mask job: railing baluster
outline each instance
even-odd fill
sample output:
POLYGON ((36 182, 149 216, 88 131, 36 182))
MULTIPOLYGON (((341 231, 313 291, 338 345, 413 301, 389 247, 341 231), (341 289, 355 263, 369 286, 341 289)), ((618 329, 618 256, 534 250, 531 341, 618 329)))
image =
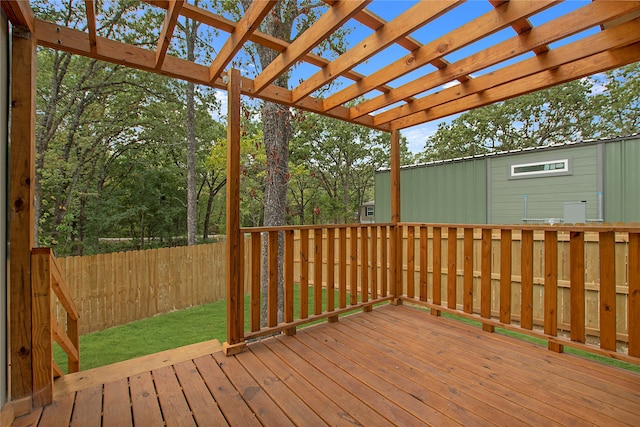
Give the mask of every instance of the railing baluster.
POLYGON ((347 270, 347 230, 344 226, 339 229, 339 299, 339 308, 346 308, 347 270))
POLYGON ((600 344, 601 348, 614 351, 616 350, 616 294, 615 271, 615 233, 611 231, 600 232, 600 344))
POLYGON ((267 325, 273 327, 277 325, 278 321, 278 231, 270 231, 268 234, 268 300, 267 325))
POLYGON ((318 315, 318 314, 322 313, 322 285, 323 277, 322 272, 323 268, 322 249, 323 246, 322 241, 322 228, 314 229, 314 314, 318 315))
POLYGON ((384 298, 388 295, 388 270, 389 272, 388 263, 388 241, 387 234, 388 226, 381 226, 381 233, 380 237, 381 241, 381 293, 384 298))
POLYGON ((584 256, 584 232, 571 231, 570 236, 570 308, 571 326, 570 328, 571 340, 583 343, 585 342, 585 279, 584 256))
POLYGON ((427 301, 428 297, 428 289, 427 285, 428 273, 428 228, 425 226, 420 226, 420 288, 420 293, 419 297, 421 301, 427 301))
POLYGON ((358 229, 355 225, 350 228, 350 239, 351 237, 350 253, 350 304, 353 305, 357 304, 358 282, 358 256, 357 252, 358 244, 358 229))
POLYGON ((260 297, 261 289, 261 264, 262 260, 261 241, 261 233, 251 233, 250 243, 251 247, 251 271, 250 275, 251 279, 250 308, 250 325, 251 331, 257 331, 260 329, 261 317, 260 297))
MULTIPOLYGON (((491 280, 492 230, 487 228, 482 230, 481 257, 481 288, 480 297, 481 317, 487 319, 491 319, 491 280)), ((494 326, 487 324, 483 324, 483 330, 490 332, 494 332, 494 326)))
POLYGON ((629 297, 628 308, 628 318, 629 354, 632 356, 640 357, 640 233, 629 233, 628 274, 629 297))
MULTIPOLYGON (((292 322, 294 317, 293 307, 294 303, 293 278, 293 266, 294 262, 293 258, 294 250, 294 230, 286 230, 284 233, 284 311, 284 322, 292 322)), ((295 328, 292 328, 285 331, 286 335, 293 335, 295 332, 295 328)))
POLYGON ((368 302, 369 298, 369 287, 368 268, 369 270, 368 261, 368 257, 369 253, 368 246, 368 227, 364 226, 360 228, 361 235, 360 240, 361 245, 360 256, 360 268, 361 272, 360 276, 361 288, 361 302, 368 302))
POLYGON ((378 297, 378 261, 377 257, 378 251, 378 226, 371 226, 371 247, 370 266, 371 298, 376 300, 378 297))
POLYGON ((533 326, 533 230, 523 230, 521 238, 521 327, 531 330, 533 326))
POLYGON ((511 261, 512 237, 512 233, 510 229, 503 229, 501 232, 501 247, 500 270, 500 321, 507 324, 511 323, 511 274, 512 270, 511 261))
MULTIPOLYGON (((545 230, 544 235, 545 236, 544 247, 545 278, 544 283, 544 331, 546 335, 557 336, 557 273, 558 260, 557 257, 558 244, 557 231, 545 230)), ((548 348, 553 351, 562 352, 562 346, 549 341, 548 348)))
POLYGON ((308 229, 301 229, 300 234, 300 305, 300 318, 305 320, 308 316, 308 297, 309 275, 309 238, 308 229))
POLYGON ((407 241, 407 298, 415 298, 415 226, 408 226, 407 241))
POLYGON ((335 307, 335 229, 330 227, 327 231, 327 274, 326 278, 327 296, 327 311, 334 311, 335 307))
MULTIPOLYGON (((434 227, 433 230, 433 278, 432 301, 434 305, 441 305, 441 261, 442 263, 441 254, 441 227, 434 227)), ((440 311, 435 309, 430 312, 435 315, 440 315, 440 311)))
POLYGON ((474 231, 473 228, 464 228, 464 267, 463 290, 463 311, 467 313, 473 313, 473 235, 474 231))
POLYGON ((457 227, 448 227, 448 255, 447 300, 447 307, 454 309, 457 307, 457 227))

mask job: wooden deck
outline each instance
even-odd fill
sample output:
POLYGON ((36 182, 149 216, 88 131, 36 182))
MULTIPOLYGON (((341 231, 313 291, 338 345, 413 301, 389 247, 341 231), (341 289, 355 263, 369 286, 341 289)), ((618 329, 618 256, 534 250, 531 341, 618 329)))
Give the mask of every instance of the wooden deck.
POLYGON ((393 425, 499 425, 508 426, 531 425, 640 425, 640 375, 588 361, 566 354, 556 354, 538 346, 500 335, 483 332, 479 329, 406 306, 383 306, 370 312, 344 317, 337 323, 326 323, 301 330, 294 337, 280 336, 251 343, 248 351, 233 357, 225 358, 215 343, 204 343, 133 361, 68 376, 56 385, 55 404, 15 420, 14 426, 39 425, 119 426, 132 425, 166 426, 183 425, 357 425, 370 426, 393 425))

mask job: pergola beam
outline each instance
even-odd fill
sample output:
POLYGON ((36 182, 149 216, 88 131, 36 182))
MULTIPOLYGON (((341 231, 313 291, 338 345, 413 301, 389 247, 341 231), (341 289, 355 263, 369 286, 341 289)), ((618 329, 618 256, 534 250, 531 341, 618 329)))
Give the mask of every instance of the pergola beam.
POLYGON ((525 60, 461 84, 443 90, 437 93, 387 111, 374 116, 374 123, 379 124, 385 123, 447 103, 463 97, 479 93, 500 85, 507 83, 578 60, 597 54, 635 43, 640 41, 640 21, 636 20, 620 25, 539 55, 525 60))
POLYGON ((169 3, 161 33, 159 37, 156 51, 155 68, 160 69, 162 67, 167 54, 168 47, 169 47, 178 18, 180 15, 180 11, 184 4, 184 0, 170 0, 169 3))
POLYGON ((2 0, 0 4, 3 10, 12 24, 24 27, 31 33, 35 33, 35 18, 29 3, 23 0, 2 0))
POLYGON ((500 85, 489 90, 478 92, 432 108, 391 122, 392 129, 401 129, 452 115, 461 112, 499 102, 529 93, 612 69, 622 67, 638 60, 638 52, 640 52, 640 42, 614 50, 607 51, 565 64, 555 68, 549 69, 515 81, 500 85))
POLYGON ((369 4, 373 0, 343 1, 337 2, 325 13, 309 28, 305 31, 293 42, 260 73, 254 80, 254 91, 259 92, 272 82, 280 75, 285 72, 294 64, 329 36, 357 13, 369 4))
POLYGON ((309 95, 316 90, 340 76, 360 63, 371 57, 410 33, 432 21, 460 4, 462 0, 448 0, 446 1, 439 1, 419 2, 392 21, 389 22, 352 48, 324 67, 311 77, 305 80, 292 91, 292 101, 296 102, 309 95))
POLYGON ((539 46, 556 41, 629 13, 640 8, 640 2, 595 2, 587 4, 583 7, 537 27, 526 33, 501 42, 487 49, 468 56, 442 69, 418 78, 387 93, 366 101, 351 108, 351 117, 355 118, 378 110, 408 97, 424 92, 455 80, 458 76, 479 71, 504 61, 514 58, 539 46))
POLYGON ((557 0, 548 0, 533 2, 508 2, 497 8, 429 43, 422 46, 408 55, 380 69, 364 78, 360 81, 336 93, 324 100, 323 109, 328 110, 363 95, 379 86, 394 80, 431 62, 466 46, 480 39, 503 29, 522 18, 539 12, 557 3, 557 0))
POLYGON ((277 2, 276 0, 270 0, 266 1, 253 1, 234 29, 216 57, 212 62, 210 66, 209 72, 210 82, 221 76, 220 75, 224 69, 255 31, 266 16, 270 12, 277 2))

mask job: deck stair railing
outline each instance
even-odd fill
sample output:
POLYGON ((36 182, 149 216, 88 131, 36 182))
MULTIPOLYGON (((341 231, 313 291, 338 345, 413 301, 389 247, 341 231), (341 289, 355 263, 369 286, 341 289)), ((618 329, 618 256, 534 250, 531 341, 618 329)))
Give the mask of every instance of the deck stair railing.
POLYGON ((80 367, 78 323, 78 312, 66 286, 62 275, 55 258, 50 248, 33 248, 32 253, 31 267, 32 281, 32 324, 33 354, 32 358, 33 372, 33 406, 38 407, 47 405, 53 402, 53 378, 64 375, 63 371, 56 363, 53 358, 53 341, 57 342, 67 355, 69 373, 78 372, 80 367), (66 328, 59 324, 53 311, 54 294, 67 314, 66 328))

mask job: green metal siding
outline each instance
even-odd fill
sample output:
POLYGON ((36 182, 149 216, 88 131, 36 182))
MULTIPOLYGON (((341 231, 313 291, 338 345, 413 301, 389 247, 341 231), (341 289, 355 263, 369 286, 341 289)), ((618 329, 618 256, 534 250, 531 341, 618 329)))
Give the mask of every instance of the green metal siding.
MULTIPOLYGON (((455 162, 401 169, 401 220, 409 222, 475 223, 486 223, 486 161, 482 159, 475 159, 462 162, 455 162)), ((390 186, 389 179, 390 175, 388 171, 376 173, 375 180, 376 222, 388 222, 390 218, 390 186)))
POLYGON ((556 149, 546 149, 540 152, 529 151, 512 155, 499 156, 491 158, 490 163, 491 180, 490 184, 491 204, 491 212, 489 222, 495 224, 505 224, 522 223, 524 216, 524 196, 528 195, 528 218, 542 219, 553 218, 561 219, 564 215, 563 202, 587 201, 587 219, 597 219, 597 192, 602 190, 598 188, 598 167, 597 144, 581 146, 567 146, 556 149), (544 176, 510 179, 510 165, 558 160, 568 158, 570 163, 571 174, 559 176, 544 176))
POLYGON ((636 137, 624 140, 608 142, 605 146, 604 200, 604 217, 606 222, 640 222, 640 137, 636 137))
POLYGON ((390 222, 391 218, 390 208, 391 204, 390 197, 390 172, 377 172, 375 175, 375 186, 374 190, 375 206, 375 222, 382 223, 390 222))

